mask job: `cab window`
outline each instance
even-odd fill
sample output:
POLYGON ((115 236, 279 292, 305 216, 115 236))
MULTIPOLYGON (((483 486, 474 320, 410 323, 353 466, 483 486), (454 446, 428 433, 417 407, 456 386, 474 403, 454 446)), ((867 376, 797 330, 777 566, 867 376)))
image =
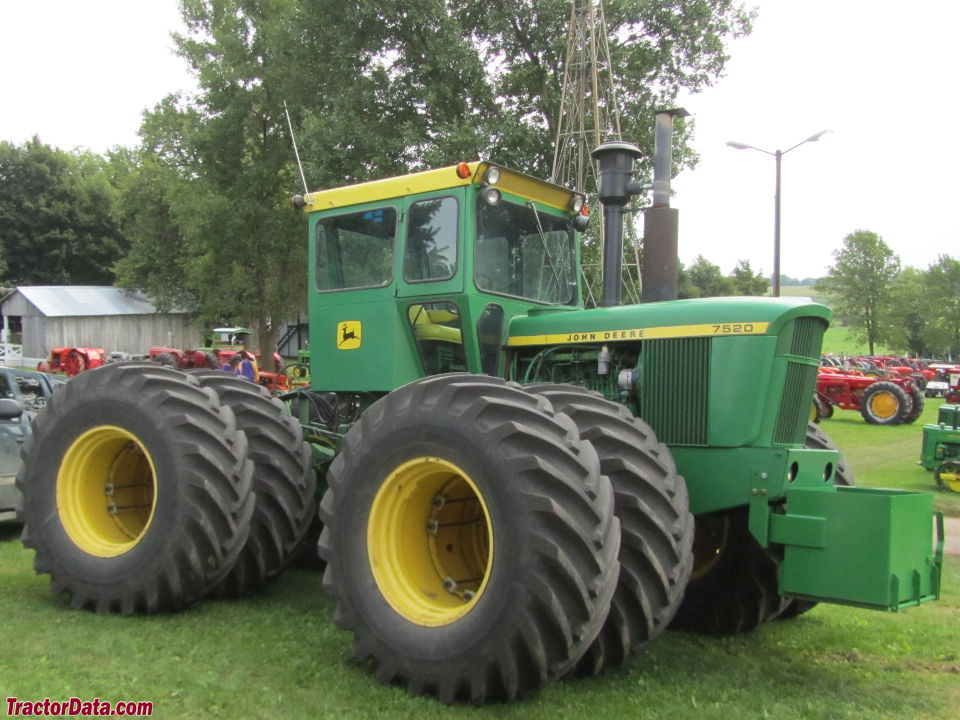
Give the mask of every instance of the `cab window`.
POLYGON ((327 217, 318 222, 316 232, 316 284, 319 291, 376 287, 389 285, 393 276, 393 263, 396 228, 396 211, 392 206, 327 217))
POLYGON ((435 302, 433 303, 416 303, 409 306, 407 313, 411 329, 423 366, 425 375, 464 371, 468 369, 463 345, 460 313, 457 305, 451 302, 435 302))
POLYGON ((478 199, 477 218, 478 229, 475 254, 475 283, 481 291, 511 296, 548 304, 576 304, 577 298, 576 260, 573 231, 565 219, 540 211, 531 203, 524 205, 503 200, 493 207, 478 199))
POLYGON ((410 282, 419 282, 448 279, 456 273, 457 263, 458 221, 458 202, 453 196, 419 201, 411 205, 408 212, 406 244, 404 258, 404 279, 410 282))

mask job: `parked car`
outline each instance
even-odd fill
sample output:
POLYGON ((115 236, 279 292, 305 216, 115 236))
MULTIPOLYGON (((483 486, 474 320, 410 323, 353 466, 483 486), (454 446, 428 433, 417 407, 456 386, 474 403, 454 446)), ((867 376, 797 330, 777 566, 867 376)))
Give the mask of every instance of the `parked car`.
POLYGON ((20 464, 20 447, 30 430, 30 423, 35 415, 44 407, 49 397, 63 384, 67 381, 66 377, 34 371, 0 367, 0 521, 15 520, 15 509, 19 494, 14 483, 20 464))

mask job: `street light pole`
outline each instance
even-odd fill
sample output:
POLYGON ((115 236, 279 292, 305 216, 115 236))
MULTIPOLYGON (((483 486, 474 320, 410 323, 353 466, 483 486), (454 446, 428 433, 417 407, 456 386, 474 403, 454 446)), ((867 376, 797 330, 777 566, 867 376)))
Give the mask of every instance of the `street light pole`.
POLYGON ((774 224, 774 253, 772 287, 772 294, 775 298, 780 296, 780 239, 781 217, 781 166, 782 156, 805 143, 817 141, 830 130, 823 130, 784 150, 770 151, 743 143, 734 141, 727 141, 727 145, 737 150, 750 149, 756 150, 775 157, 775 201, 774 224))

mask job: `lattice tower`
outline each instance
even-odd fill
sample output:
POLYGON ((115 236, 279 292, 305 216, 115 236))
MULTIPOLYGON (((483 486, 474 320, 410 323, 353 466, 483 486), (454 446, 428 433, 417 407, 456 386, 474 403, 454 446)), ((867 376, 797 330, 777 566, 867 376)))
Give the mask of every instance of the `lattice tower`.
MULTIPOLYGON (((594 215, 590 230, 584 236, 585 244, 598 244, 601 258, 603 251, 603 220, 597 196, 596 168, 590 157, 590 152, 604 141, 621 139, 621 126, 610 55, 608 32, 601 0, 572 0, 565 58, 560 110, 552 170, 552 181, 585 194, 594 215)), ((625 229, 623 288, 626 297, 636 303, 640 298, 640 284, 638 238, 630 221, 625 229)), ((600 262, 584 264, 584 287, 588 302, 595 305, 599 294, 600 262)))

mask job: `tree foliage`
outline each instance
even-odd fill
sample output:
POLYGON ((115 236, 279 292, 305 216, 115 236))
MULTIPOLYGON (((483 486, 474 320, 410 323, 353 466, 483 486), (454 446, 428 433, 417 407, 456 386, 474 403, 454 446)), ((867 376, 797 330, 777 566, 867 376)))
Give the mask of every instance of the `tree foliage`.
MULTIPOLYGON (((255 324, 264 350, 272 328, 302 307, 305 284, 302 220, 285 205, 299 185, 282 107, 287 102, 311 189, 341 185, 485 156, 546 177, 559 108, 569 0, 464 0, 454 5, 440 0, 341 3, 330 0, 180 0, 188 32, 177 38, 179 51, 197 77, 201 91, 194 97, 168 97, 145 116, 137 177, 127 177, 121 218, 134 247, 118 268, 123 284, 143 287, 163 302, 197 307, 206 318, 255 324)), ((727 39, 749 31, 751 15, 735 0, 674 0, 660 3, 620 0, 606 5, 625 136, 652 152, 653 111, 672 106, 681 87, 696 90, 709 85, 724 69, 727 39)), ((683 127, 675 154, 678 167, 693 162, 683 127)))
POLYGON ((770 291, 770 284, 767 278, 759 273, 755 273, 752 269, 749 260, 740 259, 729 277, 732 283, 734 295, 743 296, 759 296, 768 294, 770 291))
POLYGON ((947 353, 954 358, 960 357, 960 261, 943 254, 935 264, 930 267, 924 277, 923 290, 928 303, 927 321, 924 328, 924 339, 927 346, 947 353))
MULTIPOLYGON (((876 328, 875 339, 898 351, 921 357, 955 358, 960 356, 960 262, 945 254, 925 270, 909 267, 900 270, 896 257, 874 235, 868 243, 854 243, 862 255, 873 258, 873 266, 864 261, 858 267, 873 278, 873 285, 864 281, 857 285, 857 279, 866 275, 855 275, 849 262, 835 265, 827 278, 820 282, 817 289, 828 294, 840 320, 849 325, 863 339, 868 339, 867 319, 873 320, 876 328), (869 314, 866 307, 871 292, 874 298, 869 314), (846 288, 847 299, 840 295, 840 287, 846 288), (849 275, 836 277, 844 269, 849 275), (867 267, 874 267, 873 273, 867 273, 867 267), (881 282, 877 280, 878 275, 887 278, 881 282)), ((839 258, 846 246, 835 254, 839 258)))
POLYGON ((36 137, 20 146, 0 141, 0 276, 6 284, 113 284, 112 264, 126 251, 126 243, 111 213, 116 193, 103 158, 86 152, 70 153, 50 147, 36 137))
POLYGON ((139 172, 130 193, 146 200, 124 202, 123 219, 133 241, 132 253, 118 266, 123 284, 144 287, 165 306, 173 304, 198 309, 206 320, 254 326, 266 366, 270 367, 277 326, 295 315, 305 301, 306 270, 302 221, 286 202, 296 184, 288 134, 284 130, 283 97, 286 86, 295 82, 294 68, 283 61, 291 30, 292 1, 276 0, 255 2, 183 0, 182 11, 190 33, 177 38, 179 50, 197 76, 201 90, 197 98, 168 97, 146 116, 141 132, 144 141, 139 172))
POLYGON ((828 275, 815 287, 819 291, 829 293, 835 300, 837 313, 852 326, 857 334, 867 341, 870 355, 874 353, 874 346, 879 340, 890 310, 891 294, 891 284, 900 271, 900 260, 878 234, 867 230, 857 230, 844 238, 841 248, 834 252, 835 263, 828 269, 828 275))
MULTIPOLYGON (((569 0, 466 0, 452 5, 441 0, 400 0, 388 3, 335 4, 327 0, 302 0, 298 4, 302 64, 323 74, 300 106, 309 143, 303 151, 311 171, 324 182, 325 171, 336 167, 342 180, 366 179, 373 174, 408 171, 474 157, 486 157, 545 178, 549 175, 559 117, 564 58, 571 5, 569 0)), ((724 70, 727 40, 749 32, 752 16, 734 0, 675 0, 653 3, 642 0, 623 0, 605 3, 611 58, 624 136, 645 150, 640 172, 648 171, 653 148, 653 111, 674 106, 680 88, 696 90, 709 86, 724 70)), ((675 156, 678 167, 691 165, 694 157, 686 142, 690 129, 680 122, 675 156)))
POLYGON ((879 340, 892 347, 902 348, 914 355, 927 355, 926 333, 930 301, 924 290, 924 273, 912 267, 905 267, 891 283, 889 301, 887 311, 880 319, 879 340))
POLYGON ((680 298, 716 297, 723 296, 747 296, 766 295, 769 291, 769 282, 761 275, 754 273, 748 260, 741 259, 729 275, 724 276, 720 268, 699 254, 688 269, 680 265, 678 292, 680 298))

